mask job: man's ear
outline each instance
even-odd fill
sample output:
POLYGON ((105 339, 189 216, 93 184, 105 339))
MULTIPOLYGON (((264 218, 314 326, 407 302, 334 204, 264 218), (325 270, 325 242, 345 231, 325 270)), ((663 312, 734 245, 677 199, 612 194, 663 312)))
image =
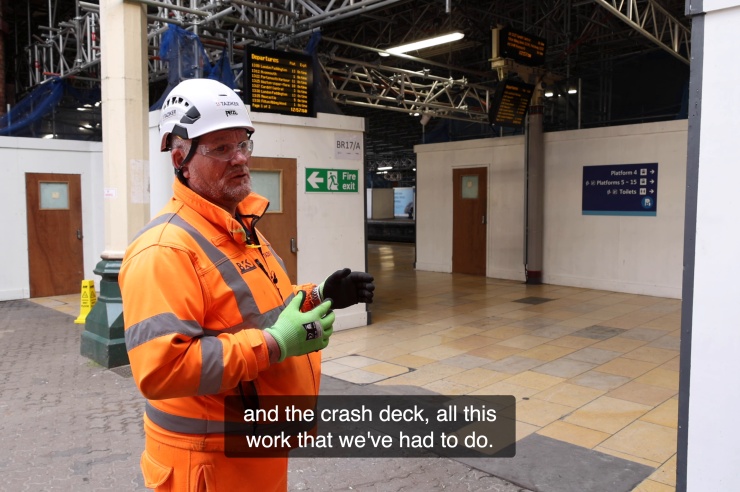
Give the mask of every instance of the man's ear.
POLYGON ((183 167, 183 162, 186 156, 182 148, 176 148, 171 151, 171 157, 173 166, 176 172, 182 168, 181 172, 186 179, 190 177, 184 174, 188 172, 187 167, 183 167))

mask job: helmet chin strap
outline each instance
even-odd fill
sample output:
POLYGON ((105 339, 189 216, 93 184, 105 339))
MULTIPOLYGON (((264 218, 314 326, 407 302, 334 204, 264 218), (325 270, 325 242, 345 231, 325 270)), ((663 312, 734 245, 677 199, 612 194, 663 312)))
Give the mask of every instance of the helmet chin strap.
POLYGON ((184 176, 183 172, 186 164, 190 161, 195 154, 197 150, 198 145, 199 137, 194 137, 191 141, 191 145, 188 153, 181 163, 179 167, 174 168, 174 172, 179 181, 184 185, 188 186, 187 180, 184 176))

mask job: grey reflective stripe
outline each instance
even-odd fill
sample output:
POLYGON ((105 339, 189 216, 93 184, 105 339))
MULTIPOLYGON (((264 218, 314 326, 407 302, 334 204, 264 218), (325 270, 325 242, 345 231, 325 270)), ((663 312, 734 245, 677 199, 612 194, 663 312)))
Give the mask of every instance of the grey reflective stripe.
MULTIPOLYGON (((280 314, 285 308, 285 306, 281 305, 277 307, 261 315, 264 323, 258 326, 262 329, 273 326, 280 314)), ((289 304, 291 300, 295 297, 291 291, 291 294, 287 297, 285 301, 285 305, 289 304)))
MULTIPOLYGON (((147 400, 145 410, 146 414, 150 421, 162 428, 169 431, 185 434, 222 434, 227 430, 224 422, 173 415, 156 408, 147 400)), ((251 424, 240 422, 229 422, 227 432, 248 435, 266 435, 279 434, 282 430, 287 434, 293 435, 311 430, 316 424, 315 422, 299 420, 294 422, 278 422, 267 424, 251 424)))
POLYGON ((273 257, 276 259, 284 271, 287 272, 287 269, 283 261, 280 257, 281 256, 277 255, 273 248, 268 243, 268 248, 273 257))
POLYGON ((136 234, 132 241, 136 239, 147 231, 153 228, 162 224, 166 223, 176 216, 173 212, 168 214, 164 214, 153 219, 143 228, 136 234))
POLYGON ((223 421, 212 421, 179 416, 174 415, 161 411, 153 406, 147 400, 145 409, 147 417, 155 424, 169 431, 187 434, 200 434, 223 433, 225 427, 223 421))
POLYGON ((197 243, 205 253, 209 260, 218 270, 224 281, 234 293, 243 321, 249 325, 254 326, 271 326, 264 324, 263 315, 260 313, 255 301, 247 284, 233 263, 217 248, 198 231, 179 216, 174 216, 170 223, 179 227, 186 231, 197 243))
MULTIPOLYGON (((273 326, 280 314, 284 310, 284 306, 279 306, 261 315, 262 319, 264 323, 260 325, 253 325, 248 322, 243 322, 238 325, 218 330, 204 328, 203 331, 206 336, 217 336, 223 333, 229 333, 233 334, 248 328, 255 328, 262 329, 273 326)), ((285 305, 289 304, 295 296, 292 292, 286 299, 285 305)))
POLYGON ((163 313, 144 320, 129 327, 125 332, 125 342, 127 350, 129 351, 140 345, 153 339, 168 335, 177 334, 193 338, 204 335, 203 330, 197 322, 193 321, 184 321, 179 319, 172 313, 163 313))
POLYGON ((205 395, 216 394, 220 392, 224 370, 223 355, 223 345, 221 339, 206 336, 200 339, 201 345, 201 356, 202 358, 200 382, 198 390, 198 395, 205 395))

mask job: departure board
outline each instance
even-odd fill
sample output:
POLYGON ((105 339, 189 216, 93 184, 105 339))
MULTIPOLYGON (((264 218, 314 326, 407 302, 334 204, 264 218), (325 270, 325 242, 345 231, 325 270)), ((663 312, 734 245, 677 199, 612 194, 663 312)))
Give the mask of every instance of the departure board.
POLYGON ((506 127, 524 127, 524 119, 528 110, 534 89, 533 85, 517 81, 502 81, 498 85, 489 109, 489 123, 506 127))
POLYGON ((313 102, 313 83, 312 60, 310 56, 255 47, 247 46, 246 50, 245 75, 245 103, 250 105, 252 111, 275 113, 298 116, 315 117, 313 102))
POLYGON ((533 66, 539 66, 544 64, 545 60, 545 39, 509 28, 504 28, 499 31, 498 46, 499 50, 498 55, 503 58, 507 58, 526 65, 533 66))

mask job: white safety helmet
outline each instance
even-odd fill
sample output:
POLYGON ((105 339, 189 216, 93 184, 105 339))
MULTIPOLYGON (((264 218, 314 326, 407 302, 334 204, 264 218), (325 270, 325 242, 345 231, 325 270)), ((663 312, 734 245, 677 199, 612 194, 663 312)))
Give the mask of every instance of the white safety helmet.
POLYGON ((171 150, 170 135, 176 135, 184 139, 193 139, 214 131, 232 128, 245 128, 251 136, 254 131, 247 109, 240 98, 232 89, 218 81, 210 79, 187 79, 180 83, 169 93, 162 106, 159 127, 161 142, 161 151, 171 150))

